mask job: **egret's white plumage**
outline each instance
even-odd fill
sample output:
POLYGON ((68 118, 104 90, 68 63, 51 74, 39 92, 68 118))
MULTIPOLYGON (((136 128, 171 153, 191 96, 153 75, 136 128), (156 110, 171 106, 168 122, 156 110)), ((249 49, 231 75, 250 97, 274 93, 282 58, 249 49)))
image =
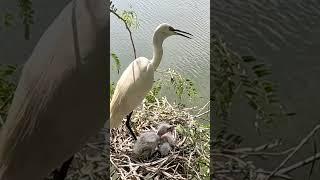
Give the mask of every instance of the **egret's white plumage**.
POLYGON ((58 167, 80 149, 83 144, 92 136, 96 134, 106 121, 106 79, 107 75, 106 71, 107 65, 106 49, 107 7, 104 0, 76 0, 76 18, 79 42, 80 56, 86 60, 86 64, 77 64, 75 54, 71 20, 72 10, 72 3, 68 4, 41 37, 24 67, 5 123, 0 132, 0 180, 42 180, 54 169, 58 167))
POLYGON ((118 82, 111 101, 110 110, 111 119, 110 124, 110 128, 118 127, 121 123, 123 118, 139 105, 145 96, 151 88, 153 83, 154 73, 153 66, 148 59, 143 57, 140 57, 130 63, 128 67, 123 73, 118 82))
POLYGON ((160 64, 162 58, 163 52, 162 44, 164 40, 168 37, 172 35, 180 35, 189 38, 191 38, 183 34, 192 35, 183 31, 175 29, 168 24, 164 23, 159 25, 156 29, 154 33, 153 40, 153 56, 151 60, 144 57, 140 57, 131 62, 125 70, 117 83, 112 99, 110 106, 110 128, 114 128, 118 127, 121 123, 123 118, 134 110, 142 101, 146 95, 152 87, 154 79, 154 72, 160 64))

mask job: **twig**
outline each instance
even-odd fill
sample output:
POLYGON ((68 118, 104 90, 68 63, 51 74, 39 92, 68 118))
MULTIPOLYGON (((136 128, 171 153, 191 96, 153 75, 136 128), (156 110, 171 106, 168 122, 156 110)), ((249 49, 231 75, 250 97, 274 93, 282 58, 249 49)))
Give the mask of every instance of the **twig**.
POLYGON ((207 114, 211 111, 209 110, 205 112, 204 112, 193 117, 193 118, 197 118, 207 114))
POLYGON ((273 143, 269 143, 253 148, 240 148, 233 150, 236 152, 257 152, 262 150, 271 149, 276 147, 282 144, 278 140, 273 143))
POLYGON ((197 115, 199 115, 201 111, 202 112, 205 108, 210 102, 209 100, 202 108, 201 107, 197 113, 197 115))
MULTIPOLYGON (((241 169, 234 169, 230 170, 226 169, 221 170, 215 171, 215 174, 226 174, 239 173, 243 173, 245 172, 241 169)), ((274 175, 277 177, 279 177, 284 179, 288 179, 288 180, 292 179, 292 177, 283 173, 281 173, 279 172, 274 175)), ((270 171, 266 171, 261 169, 259 169, 255 172, 258 174, 263 174, 267 175, 272 173, 270 171)))
POLYGON ((271 174, 265 179, 268 180, 277 172, 292 158, 297 151, 301 149, 306 142, 319 130, 320 126, 320 125, 318 125, 306 136, 294 150, 294 151, 287 156, 277 168, 273 170, 271 174))
POLYGON ((116 170, 120 173, 122 179, 123 178, 125 177, 121 170, 118 168, 111 158, 110 157, 110 161, 113 166, 113 168, 114 166, 116 170))
POLYGON ((132 33, 125 19, 124 19, 112 9, 110 7, 110 12, 113 14, 118 18, 124 22, 125 26, 129 33, 130 38, 133 49, 135 60, 137 57, 136 52, 135 45, 133 41, 132 33))
POLYGON ((306 158, 306 159, 292 165, 288 167, 280 169, 280 170, 277 171, 282 174, 286 174, 300 167, 302 167, 310 163, 315 161, 316 160, 320 159, 320 153, 319 151, 316 155, 306 158))
POLYGON ((241 149, 234 149, 236 150, 226 149, 212 150, 212 152, 216 153, 220 152, 219 153, 238 154, 244 154, 240 157, 243 158, 245 158, 247 156, 279 156, 287 154, 293 151, 294 149, 295 148, 290 148, 280 152, 267 152, 261 151, 263 152, 258 151, 254 148, 251 148, 253 150, 248 151, 249 147, 247 150, 247 148, 243 149, 245 148, 241 149))
POLYGON ((246 167, 247 165, 247 163, 241 159, 237 157, 230 155, 219 153, 214 153, 211 155, 215 156, 219 156, 231 159, 237 161, 241 168, 242 167, 246 167))

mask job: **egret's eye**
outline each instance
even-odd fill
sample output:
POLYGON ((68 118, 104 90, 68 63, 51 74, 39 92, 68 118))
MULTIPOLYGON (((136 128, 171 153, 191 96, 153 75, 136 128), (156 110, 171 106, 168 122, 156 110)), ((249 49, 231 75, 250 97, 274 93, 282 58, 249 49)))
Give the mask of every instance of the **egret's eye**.
POLYGON ((169 29, 170 31, 174 31, 174 28, 170 26, 169 25, 169 29))

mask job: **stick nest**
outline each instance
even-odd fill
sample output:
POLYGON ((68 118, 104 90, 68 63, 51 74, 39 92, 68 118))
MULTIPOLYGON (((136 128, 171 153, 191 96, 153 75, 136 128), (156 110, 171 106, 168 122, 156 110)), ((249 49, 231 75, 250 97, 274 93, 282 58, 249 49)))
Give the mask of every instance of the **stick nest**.
POLYGON ((120 128, 111 131, 110 146, 111 175, 113 179, 209 179, 209 128, 203 126, 198 123, 199 114, 204 115, 201 112, 204 108, 199 111, 197 115, 191 115, 192 108, 184 108, 169 104, 169 102, 163 97, 160 103, 157 99, 155 103, 143 103, 143 107, 133 114, 132 119, 136 134, 144 133, 144 131, 156 130, 160 123, 166 123, 176 126, 174 134, 176 138, 176 147, 172 149, 168 156, 162 157, 158 154, 145 161, 136 158, 132 152, 134 141, 128 132, 124 122, 120 128))

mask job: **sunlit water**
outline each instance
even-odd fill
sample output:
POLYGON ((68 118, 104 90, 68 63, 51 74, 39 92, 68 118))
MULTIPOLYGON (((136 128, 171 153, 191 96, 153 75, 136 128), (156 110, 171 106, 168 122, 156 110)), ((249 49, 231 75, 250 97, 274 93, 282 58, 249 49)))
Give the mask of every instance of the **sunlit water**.
MULTIPOLYGON (((192 102, 198 104, 202 104, 209 100, 209 60, 210 54, 209 49, 210 23, 209 0, 196 1, 188 0, 164 0, 158 1, 136 0, 122 1, 118 0, 113 2, 119 10, 134 10, 138 16, 139 28, 133 31, 133 36, 136 47, 138 57, 142 56, 152 59, 152 38, 154 29, 161 23, 165 22, 170 24, 174 27, 191 33, 195 36, 192 40, 179 36, 173 36, 166 39, 163 46, 164 50, 164 54, 159 69, 164 70, 171 68, 194 81, 200 97, 204 98, 197 98, 197 102, 192 102)), ((118 20, 115 16, 111 15, 111 51, 117 54, 121 61, 122 70, 120 74, 134 58, 133 52, 128 33, 125 28, 122 22, 118 20)), ((113 70, 111 74, 111 79, 116 82, 120 76, 113 70)), ((169 97, 174 95, 174 91, 167 91, 169 97)))

